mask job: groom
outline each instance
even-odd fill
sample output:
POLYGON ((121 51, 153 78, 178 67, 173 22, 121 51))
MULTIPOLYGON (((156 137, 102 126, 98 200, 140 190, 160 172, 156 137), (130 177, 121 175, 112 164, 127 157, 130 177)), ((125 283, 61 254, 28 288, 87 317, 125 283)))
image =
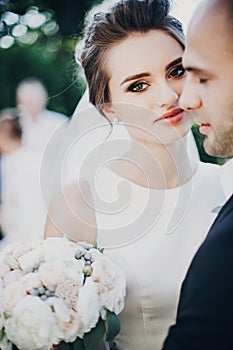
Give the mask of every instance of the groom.
MULTIPOLYGON (((187 75, 184 91, 181 97, 181 104, 183 108, 195 114, 196 120, 200 125, 200 132, 206 135, 204 146, 208 153, 216 156, 233 157, 233 0, 205 0, 197 9, 189 27, 187 37, 187 44, 183 60, 187 75)), ((182 286, 181 294, 178 308, 176 324, 171 327, 167 338, 164 344, 163 350, 233 350, 233 195, 221 210, 206 239, 198 251, 192 262, 182 286)), ((193 221, 202 219, 194 216, 193 221)))

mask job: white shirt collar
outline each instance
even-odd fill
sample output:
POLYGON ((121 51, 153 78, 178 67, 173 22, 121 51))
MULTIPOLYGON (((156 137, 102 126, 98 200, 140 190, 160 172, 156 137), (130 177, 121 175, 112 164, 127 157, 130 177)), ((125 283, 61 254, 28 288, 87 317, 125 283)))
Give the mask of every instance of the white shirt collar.
POLYGON ((222 166, 221 165, 220 173, 220 177, 223 188, 225 194, 227 199, 229 199, 233 192, 233 159, 232 159, 228 161, 222 166))

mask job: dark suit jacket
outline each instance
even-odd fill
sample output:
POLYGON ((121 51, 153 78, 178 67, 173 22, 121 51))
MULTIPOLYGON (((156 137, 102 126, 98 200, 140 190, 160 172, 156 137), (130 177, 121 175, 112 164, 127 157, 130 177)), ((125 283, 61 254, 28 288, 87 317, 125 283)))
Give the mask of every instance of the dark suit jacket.
MULTIPOLYGON (((197 252, 191 264, 182 286, 177 315, 176 324, 171 327, 167 338, 164 344, 163 350, 233 350, 233 195, 224 206, 218 216, 211 228, 206 239, 197 252)), ((193 218, 197 220, 202 218, 193 218)))

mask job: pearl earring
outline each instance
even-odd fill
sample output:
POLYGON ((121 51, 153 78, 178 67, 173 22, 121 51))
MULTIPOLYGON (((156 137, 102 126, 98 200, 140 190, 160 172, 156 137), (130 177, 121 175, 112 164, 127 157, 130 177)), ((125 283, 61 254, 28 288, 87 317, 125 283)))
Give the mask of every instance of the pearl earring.
POLYGON ((119 121, 117 117, 113 117, 113 120, 112 121, 116 123, 119 121))

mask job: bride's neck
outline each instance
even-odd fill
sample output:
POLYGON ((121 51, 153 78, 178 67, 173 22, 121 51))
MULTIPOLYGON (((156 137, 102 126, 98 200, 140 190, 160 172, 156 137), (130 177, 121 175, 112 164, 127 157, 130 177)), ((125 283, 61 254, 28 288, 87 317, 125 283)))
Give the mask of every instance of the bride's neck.
POLYGON ((188 154, 185 137, 169 145, 154 144, 141 144, 133 142, 130 150, 121 158, 111 164, 111 169, 127 179, 144 187, 160 189, 173 188, 180 186, 189 181, 192 177, 196 169, 195 165, 188 154))

